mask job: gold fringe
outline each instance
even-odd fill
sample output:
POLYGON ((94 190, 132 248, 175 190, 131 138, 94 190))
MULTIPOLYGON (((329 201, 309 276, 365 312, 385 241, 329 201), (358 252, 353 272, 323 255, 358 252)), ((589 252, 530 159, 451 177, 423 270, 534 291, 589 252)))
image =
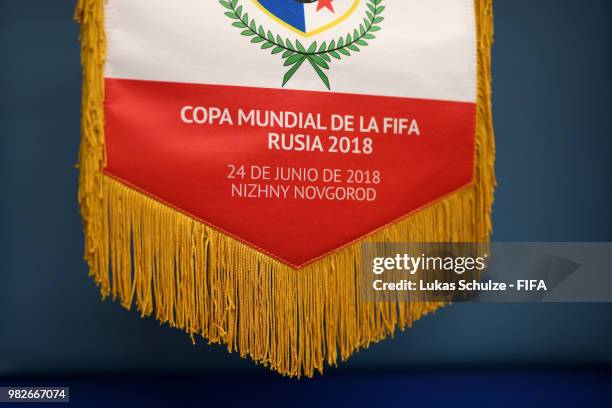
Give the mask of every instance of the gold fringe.
MULTIPOLYGON (((440 307, 441 303, 405 302, 367 303, 359 295, 360 243, 353 244, 299 270, 294 269, 147 196, 103 174, 105 164, 103 103, 104 99, 103 70, 106 45, 103 20, 103 0, 79 0, 75 16, 81 24, 83 79, 82 140, 79 156, 80 178, 79 200, 85 231, 85 256, 92 276, 104 297, 110 295, 128 309, 135 303, 142 316, 154 315, 160 321, 184 330, 193 338, 199 334, 211 343, 225 343, 229 352, 236 351, 287 376, 312 376, 316 371, 323 372, 324 364, 335 365, 357 351, 411 325, 414 321, 440 307)), ((491 227, 491 210, 495 183, 493 166, 495 151, 491 116, 490 53, 493 32, 492 0, 475 0, 478 26, 478 96, 474 184, 453 194, 401 221, 365 238, 361 242, 488 242, 491 227)))

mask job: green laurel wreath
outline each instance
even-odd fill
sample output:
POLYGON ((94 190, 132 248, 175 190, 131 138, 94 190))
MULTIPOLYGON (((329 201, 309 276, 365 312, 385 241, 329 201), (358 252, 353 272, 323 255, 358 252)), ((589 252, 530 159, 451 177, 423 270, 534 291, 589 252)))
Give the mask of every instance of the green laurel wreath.
POLYGON ((284 39, 279 35, 274 35, 270 29, 266 31, 262 25, 257 24, 254 19, 249 17, 248 13, 243 13, 243 8, 239 0, 219 0, 220 4, 227 10, 224 14, 234 21, 231 25, 242 30, 241 35, 248 37, 252 37, 250 42, 254 44, 261 44, 261 49, 271 49, 271 54, 281 54, 285 67, 290 67, 283 77, 283 88, 307 60, 327 88, 331 90, 329 78, 323 70, 329 70, 332 58, 339 60, 344 56, 351 56, 351 52, 360 52, 360 47, 368 46, 368 41, 377 38, 373 33, 381 29, 379 25, 385 18, 381 15, 385 8, 382 0, 367 0, 367 7, 366 16, 360 26, 350 33, 328 43, 324 42, 319 45, 316 40, 306 48, 299 40, 295 39, 295 46, 288 37, 284 39))

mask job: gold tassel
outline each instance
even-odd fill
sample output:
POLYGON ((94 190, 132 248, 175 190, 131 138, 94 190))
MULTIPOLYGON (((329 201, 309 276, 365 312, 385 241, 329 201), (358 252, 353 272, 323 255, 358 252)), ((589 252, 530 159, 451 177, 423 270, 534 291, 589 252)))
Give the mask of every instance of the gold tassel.
POLYGON ((105 161, 103 104, 104 98, 103 70, 106 44, 104 29, 103 0, 79 0, 75 16, 81 25, 81 39, 83 74, 82 139, 79 155, 80 180, 79 199, 85 234, 85 257, 92 277, 100 288, 103 298, 110 295, 128 309, 135 303, 142 317, 154 314, 159 321, 184 330, 193 338, 198 334, 212 343, 223 343, 229 349, 290 377, 313 376, 316 371, 323 372, 325 363, 335 365, 360 349, 408 327, 416 320, 444 305, 438 302, 367 302, 361 298, 359 273, 361 242, 488 242, 491 226, 491 211, 495 181, 493 169, 495 150, 491 116, 490 53, 493 33, 492 0, 475 0, 478 26, 478 92, 474 184, 450 195, 396 223, 297 271, 230 237, 191 218, 104 174, 105 161))

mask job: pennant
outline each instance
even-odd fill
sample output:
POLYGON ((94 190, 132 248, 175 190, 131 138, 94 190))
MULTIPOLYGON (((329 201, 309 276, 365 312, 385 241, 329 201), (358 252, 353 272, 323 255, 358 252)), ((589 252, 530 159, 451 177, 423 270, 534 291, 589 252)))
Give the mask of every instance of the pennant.
POLYGON ((237 352, 288 376, 309 376, 388 336, 444 304, 437 302, 368 302, 359 295, 361 244, 371 242, 488 242, 494 186, 494 147, 490 103, 490 50, 492 39, 492 0, 214 0, 79 0, 76 15, 81 27, 83 78, 82 141, 79 156, 80 179, 79 200, 85 232, 85 260, 102 293, 174 327, 237 352))

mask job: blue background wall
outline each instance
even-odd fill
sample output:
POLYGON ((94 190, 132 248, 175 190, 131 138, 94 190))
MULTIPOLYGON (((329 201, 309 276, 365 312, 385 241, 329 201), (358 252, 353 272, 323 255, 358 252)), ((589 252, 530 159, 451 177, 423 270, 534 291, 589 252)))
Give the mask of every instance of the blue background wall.
MULTIPOLYGON (((226 352, 219 346, 194 345, 182 332, 162 327, 152 319, 143 320, 110 301, 102 303, 82 260, 82 233, 76 200, 77 172, 75 168, 79 139, 80 79, 78 28, 72 20, 74 1, 0 1, 0 374, 111 372, 259 372, 265 370, 226 352)), ((612 77, 612 2, 605 0, 497 0, 496 5, 496 42, 494 50, 494 113, 498 149, 497 172, 499 181, 494 212, 495 241, 612 241, 612 77)), ((418 322, 414 328, 353 357, 338 371, 391 370, 420 367, 480 367, 593 364, 612 363, 612 308, 610 304, 456 304, 418 322)))

